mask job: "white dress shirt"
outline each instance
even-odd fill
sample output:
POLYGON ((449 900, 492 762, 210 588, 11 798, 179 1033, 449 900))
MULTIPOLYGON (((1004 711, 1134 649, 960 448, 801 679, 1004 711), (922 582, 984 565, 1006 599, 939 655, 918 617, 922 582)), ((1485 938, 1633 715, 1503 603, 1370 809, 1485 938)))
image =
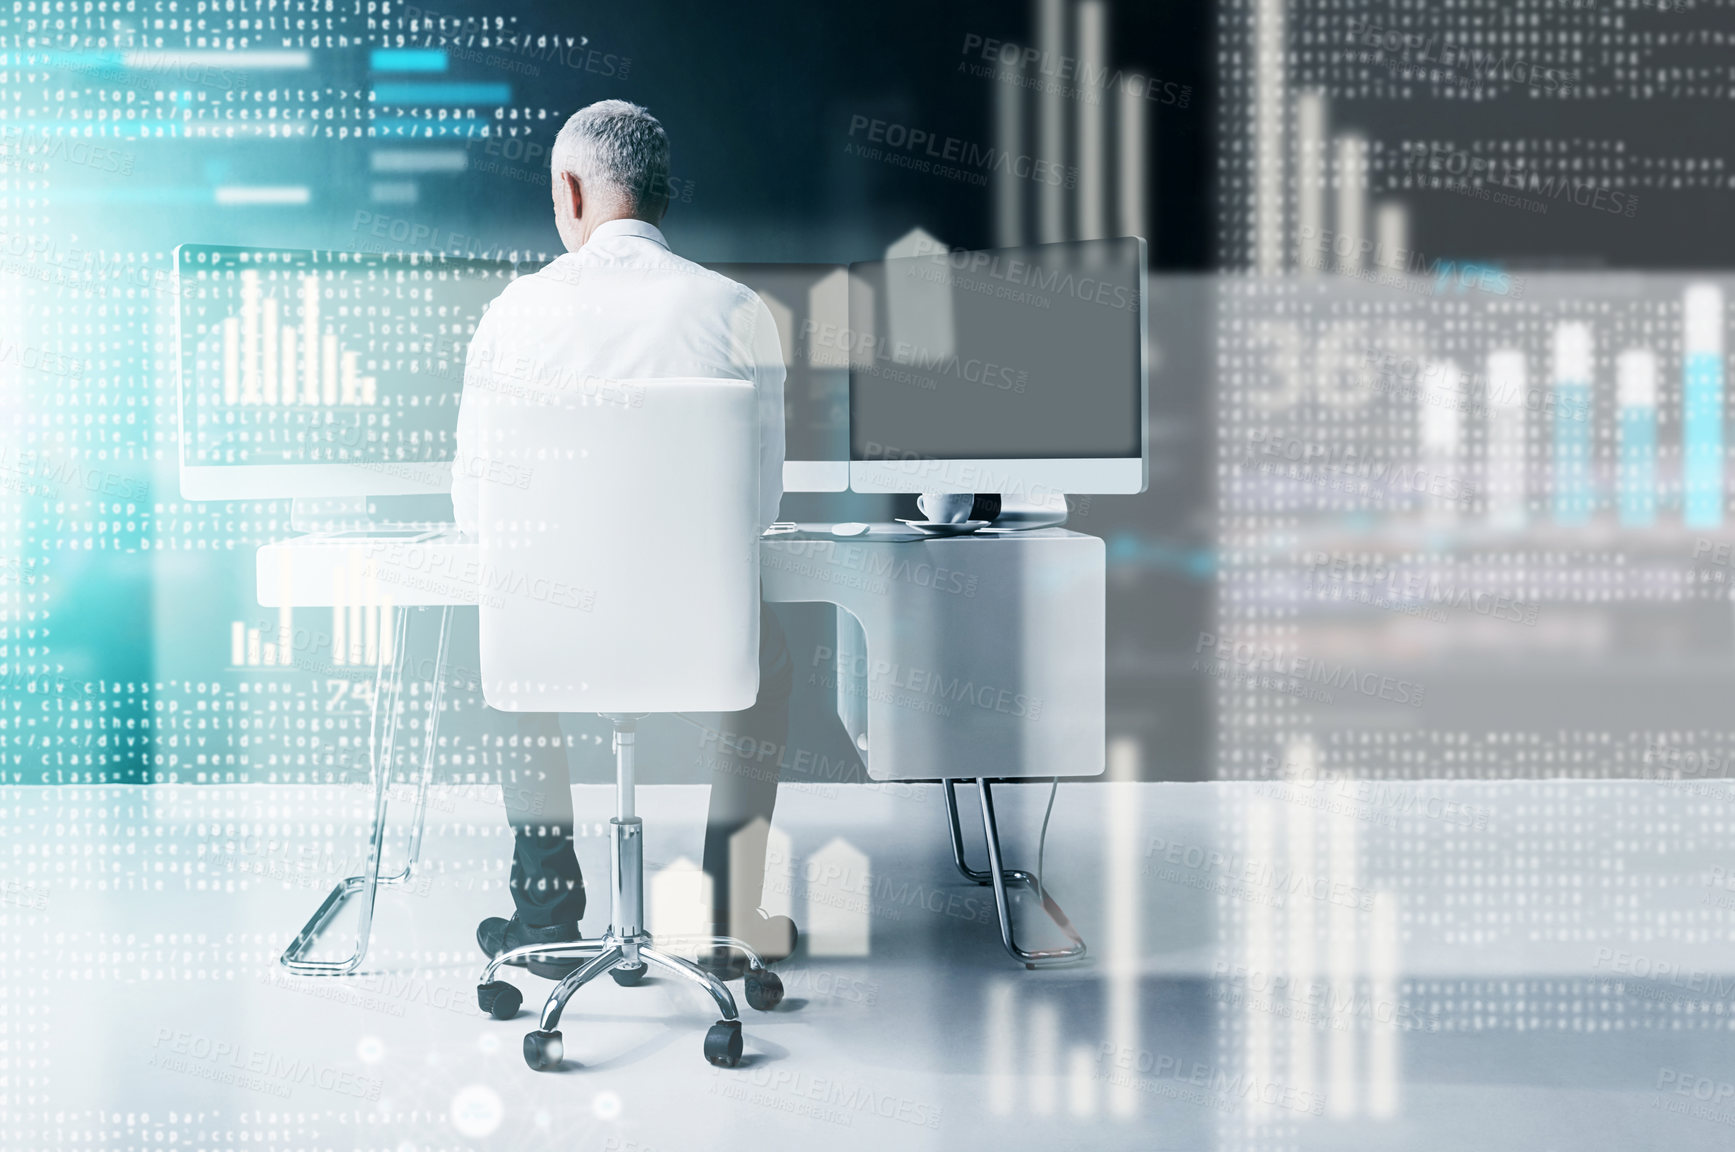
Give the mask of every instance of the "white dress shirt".
POLYGON ((476 536, 479 484, 489 479, 488 461, 482 457, 474 390, 562 389, 671 377, 750 380, 756 388, 761 429, 761 522, 767 528, 779 515, 785 447, 783 393, 786 372, 774 320, 764 303, 748 288, 672 253, 658 227, 631 219, 603 222, 578 252, 565 254, 532 276, 515 281, 488 306, 471 340, 457 425, 452 494, 456 522, 465 535, 476 536))

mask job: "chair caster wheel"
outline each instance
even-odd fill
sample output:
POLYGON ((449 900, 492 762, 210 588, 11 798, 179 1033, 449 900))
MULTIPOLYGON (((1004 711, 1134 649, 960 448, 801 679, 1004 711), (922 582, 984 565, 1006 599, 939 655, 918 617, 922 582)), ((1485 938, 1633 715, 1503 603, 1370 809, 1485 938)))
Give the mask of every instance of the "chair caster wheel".
POLYGON ((751 970, 746 974, 744 981, 744 991, 746 1000, 751 1007, 759 1011, 772 1011, 784 998, 784 988, 777 974, 767 969, 751 970))
MULTIPOLYGON (((718 1021, 707 1032, 704 1043, 704 1050, 707 1061, 715 1066, 732 1068, 738 1066, 743 1050, 743 1040, 740 1021, 736 1020, 718 1021)), ((527 1050, 529 1042, 527 1037, 527 1050)))
POLYGON ((618 967, 611 969, 610 974, 615 983, 620 986, 629 987, 637 985, 647 973, 647 965, 642 962, 635 966, 629 967, 618 967))
POLYGON ((493 981, 477 986, 477 1001, 481 1010, 498 1020, 508 1020, 516 1015, 522 1003, 522 994, 514 985, 503 981, 493 981))
POLYGON ((532 1069, 538 1071, 549 1071, 559 1066, 563 1058, 563 1048, 562 1035, 558 1030, 548 1032, 537 1030, 526 1034, 523 1043, 523 1051, 527 1065, 532 1069))

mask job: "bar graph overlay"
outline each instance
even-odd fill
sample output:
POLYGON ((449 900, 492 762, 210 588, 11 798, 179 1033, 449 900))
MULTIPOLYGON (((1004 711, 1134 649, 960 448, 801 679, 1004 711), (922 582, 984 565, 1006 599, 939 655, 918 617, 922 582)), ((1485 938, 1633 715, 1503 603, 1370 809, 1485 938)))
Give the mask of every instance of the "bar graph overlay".
POLYGON ((292 404, 374 405, 377 401, 377 378, 358 373, 358 352, 341 347, 336 331, 320 319, 320 278, 315 274, 302 274, 290 298, 299 308, 300 326, 285 323, 287 306, 277 295, 261 297, 259 271, 252 269, 241 272, 241 313, 222 320, 223 399, 226 405, 292 404))
POLYGON ((513 263, 412 253, 385 255, 353 252, 185 246, 177 252, 177 300, 184 422, 190 429, 187 463, 202 465, 342 463, 421 463, 449 461, 469 342, 485 307, 517 274, 513 263))

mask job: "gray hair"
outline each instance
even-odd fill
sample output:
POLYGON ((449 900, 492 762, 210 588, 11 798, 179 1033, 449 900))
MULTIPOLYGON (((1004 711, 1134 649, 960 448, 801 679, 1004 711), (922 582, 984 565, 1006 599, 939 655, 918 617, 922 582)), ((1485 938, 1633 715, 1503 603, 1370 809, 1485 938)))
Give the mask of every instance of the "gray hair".
POLYGON ((602 100, 579 110, 568 119, 554 142, 550 163, 555 173, 568 172, 578 177, 588 190, 603 186, 619 194, 635 215, 656 215, 666 208, 669 194, 669 142, 662 124, 643 107, 621 100, 602 100))

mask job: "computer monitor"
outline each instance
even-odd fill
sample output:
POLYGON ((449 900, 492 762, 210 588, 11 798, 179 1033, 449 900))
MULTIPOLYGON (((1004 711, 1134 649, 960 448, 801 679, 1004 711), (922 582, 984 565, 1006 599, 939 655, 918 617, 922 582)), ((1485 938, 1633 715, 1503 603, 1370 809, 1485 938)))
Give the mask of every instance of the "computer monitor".
POLYGON ((512 262, 432 255, 183 245, 176 249, 181 489, 187 499, 394 496, 449 493, 458 407, 470 337, 485 307, 516 275, 512 262))
POLYGON ((1146 367, 1145 241, 1133 237, 975 251, 951 250, 850 265, 850 488, 858 493, 993 492, 1014 500, 1050 500, 1064 494, 1142 493, 1148 482, 1146 367))
POLYGON ((849 488, 849 402, 848 273, 844 265, 785 263, 708 263, 704 266, 755 290, 770 310, 779 331, 786 371, 784 391, 786 439, 784 489, 791 492, 843 492, 849 488))

